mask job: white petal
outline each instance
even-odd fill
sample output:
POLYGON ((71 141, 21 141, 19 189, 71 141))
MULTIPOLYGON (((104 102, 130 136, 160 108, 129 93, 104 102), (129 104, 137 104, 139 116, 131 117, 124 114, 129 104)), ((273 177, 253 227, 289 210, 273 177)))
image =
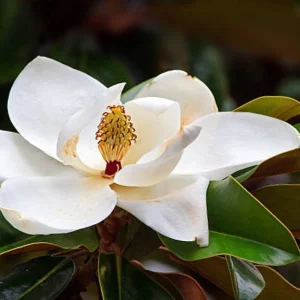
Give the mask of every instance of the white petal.
POLYGON ((88 117, 88 112, 84 109, 76 113, 71 117, 68 120, 64 125, 58 136, 57 149, 57 156, 62 160, 64 164, 69 165, 88 174, 97 174, 98 172, 97 170, 89 168, 88 166, 83 163, 78 154, 78 145, 80 137, 80 132, 84 123, 88 117))
POLYGON ((104 108, 95 107, 91 110, 94 110, 94 114, 88 121, 86 126, 81 130, 80 135, 79 142, 77 148, 78 154, 83 163, 89 167, 93 169, 104 170, 106 164, 101 155, 98 148, 98 142, 95 138, 95 135, 98 129, 97 127, 99 124, 102 117, 103 112, 106 110, 106 106, 117 105, 122 105, 120 100, 121 94, 125 84, 121 83, 111 87, 110 86, 108 95, 106 99, 106 104, 104 108))
POLYGON ((185 176, 173 176, 153 186, 144 188, 140 187, 132 187, 112 186, 118 195, 118 206, 128 211, 154 230, 170 238, 183 241, 192 241, 196 240, 200 246, 208 246, 208 227, 206 203, 206 193, 209 182, 209 180, 203 177, 185 176))
POLYGON ((217 107, 213 95, 207 86, 200 80, 187 74, 186 72, 178 70, 170 71, 161 74, 155 78, 150 82, 137 94, 135 98, 148 97, 158 97, 165 98, 176 101, 181 105, 181 112, 182 124, 186 126, 201 116, 212 113, 217 111, 217 107))
POLYGON ((92 106, 78 112, 68 119, 59 134, 57 146, 57 156, 67 164, 79 169, 90 174, 95 174, 99 173, 99 170, 104 170, 106 164, 101 155, 98 149, 98 143, 95 138, 95 134, 102 115, 108 105, 121 105, 120 98, 122 90, 125 84, 124 83, 110 87, 103 96, 101 100, 92 106))
POLYGON ((227 112, 222 113, 212 114, 199 119, 196 123, 203 128, 198 139, 185 151, 174 173, 185 174, 199 174, 206 176, 212 180, 219 180, 241 169, 258 164, 260 162, 280 153, 299 147, 300 144, 297 131, 289 124, 277 119, 256 114, 249 113, 227 112))
POLYGON ((195 125, 191 125, 184 128, 174 139, 170 141, 166 149, 161 156, 151 161, 144 163, 129 165, 126 166, 117 173, 114 180, 115 183, 126 186, 148 186, 153 185, 163 180, 171 173, 178 163, 180 159, 184 149, 192 143, 198 136, 201 130, 199 126, 195 125))
POLYGON ((66 233, 66 230, 61 230, 57 228, 53 228, 46 225, 35 220, 30 217, 24 217, 20 215, 18 211, 2 209, 1 212, 7 221, 16 229, 28 234, 45 234, 43 235, 51 234, 55 234, 66 233))
POLYGON ((91 77, 87 75, 48 58, 38 57, 26 66, 14 83, 9 96, 8 109, 11 121, 22 136, 32 144, 56 159, 56 145, 59 132, 65 121, 76 112, 87 107, 91 106, 97 101, 101 100, 102 93, 106 91, 105 86, 91 77))
POLYGON ((0 208, 7 219, 13 226, 19 230, 29 234, 49 234, 54 233, 69 232, 90 226, 100 222, 108 216, 114 208, 116 203, 116 195, 110 188, 111 181, 98 176, 99 177, 78 178, 38 177, 9 179, 2 184, 0 192, 0 208))
POLYGON ((80 176, 79 172, 78 172, 72 168, 65 166, 59 162, 49 157, 44 153, 30 144, 19 135, 20 134, 4 131, 0 131, 0 182, 12 177, 29 176, 80 176))
POLYGON ((125 105, 126 113, 131 116, 131 121, 136 131, 137 138, 136 143, 132 143, 130 150, 122 162, 123 166, 137 162, 142 156, 151 150, 161 146, 179 132, 181 124, 180 119, 180 106, 176 102, 165 99, 149 97, 150 98, 143 98, 134 100, 126 103, 125 105))

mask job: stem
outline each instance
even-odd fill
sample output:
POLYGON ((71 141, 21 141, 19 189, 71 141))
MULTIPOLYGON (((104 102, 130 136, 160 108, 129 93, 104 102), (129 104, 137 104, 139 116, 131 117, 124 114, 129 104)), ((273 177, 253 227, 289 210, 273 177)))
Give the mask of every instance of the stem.
POLYGON ((122 300, 122 295, 121 291, 122 285, 122 263, 121 256, 117 254, 116 257, 116 264, 117 274, 118 286, 118 290, 119 300, 122 300))
POLYGON ((128 223, 131 216, 126 212, 116 207, 113 212, 102 222, 97 225, 97 230, 100 237, 99 250, 100 253, 105 253, 107 254, 114 253, 117 255, 122 251, 117 243, 117 237, 120 229, 128 223))

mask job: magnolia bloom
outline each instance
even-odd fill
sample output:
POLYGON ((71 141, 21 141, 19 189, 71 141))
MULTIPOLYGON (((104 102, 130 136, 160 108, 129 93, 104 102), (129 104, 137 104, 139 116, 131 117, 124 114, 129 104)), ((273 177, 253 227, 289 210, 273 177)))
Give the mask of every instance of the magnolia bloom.
POLYGON ((109 88, 87 75, 48 58, 37 58, 26 66, 15 82, 10 93, 8 107, 10 119, 20 134, 0 131, 0 177, 2 184, 0 191, 0 208, 5 218, 17 229, 29 234, 49 234, 70 232, 99 223, 109 215, 116 205, 124 209, 158 232, 171 238, 183 241, 197 241, 200 246, 208 246, 208 224, 206 206, 206 192, 210 180, 220 180, 236 171, 256 164, 272 156, 299 146, 298 134, 291 125, 276 119, 252 113, 218 112, 213 95, 205 84, 181 71, 172 71, 161 74, 142 88, 132 101, 122 104, 120 98, 124 83, 109 88))

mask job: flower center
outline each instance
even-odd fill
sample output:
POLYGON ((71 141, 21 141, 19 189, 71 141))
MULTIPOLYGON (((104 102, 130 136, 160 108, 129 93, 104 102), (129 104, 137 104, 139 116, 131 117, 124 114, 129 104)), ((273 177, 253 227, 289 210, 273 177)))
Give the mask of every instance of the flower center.
POLYGON ((134 135, 135 129, 130 121, 131 119, 130 115, 126 115, 124 106, 118 105, 120 106, 108 106, 107 108, 111 112, 104 112, 101 119, 98 129, 96 133, 96 140, 99 140, 98 144, 98 148, 103 158, 106 162, 105 174, 109 176, 115 175, 122 167, 121 162, 122 160, 128 152, 132 143, 132 141, 136 142, 137 136, 135 133, 134 135))

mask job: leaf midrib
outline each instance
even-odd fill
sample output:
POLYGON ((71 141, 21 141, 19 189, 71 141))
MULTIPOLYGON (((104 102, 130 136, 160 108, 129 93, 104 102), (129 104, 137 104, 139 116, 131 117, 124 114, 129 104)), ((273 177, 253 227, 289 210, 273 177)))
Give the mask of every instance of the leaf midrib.
POLYGON ((63 261, 57 265, 47 273, 40 279, 34 284, 19 296, 18 297, 16 300, 18 300, 27 295, 39 285, 42 283, 53 274, 69 261, 65 260, 63 261))

